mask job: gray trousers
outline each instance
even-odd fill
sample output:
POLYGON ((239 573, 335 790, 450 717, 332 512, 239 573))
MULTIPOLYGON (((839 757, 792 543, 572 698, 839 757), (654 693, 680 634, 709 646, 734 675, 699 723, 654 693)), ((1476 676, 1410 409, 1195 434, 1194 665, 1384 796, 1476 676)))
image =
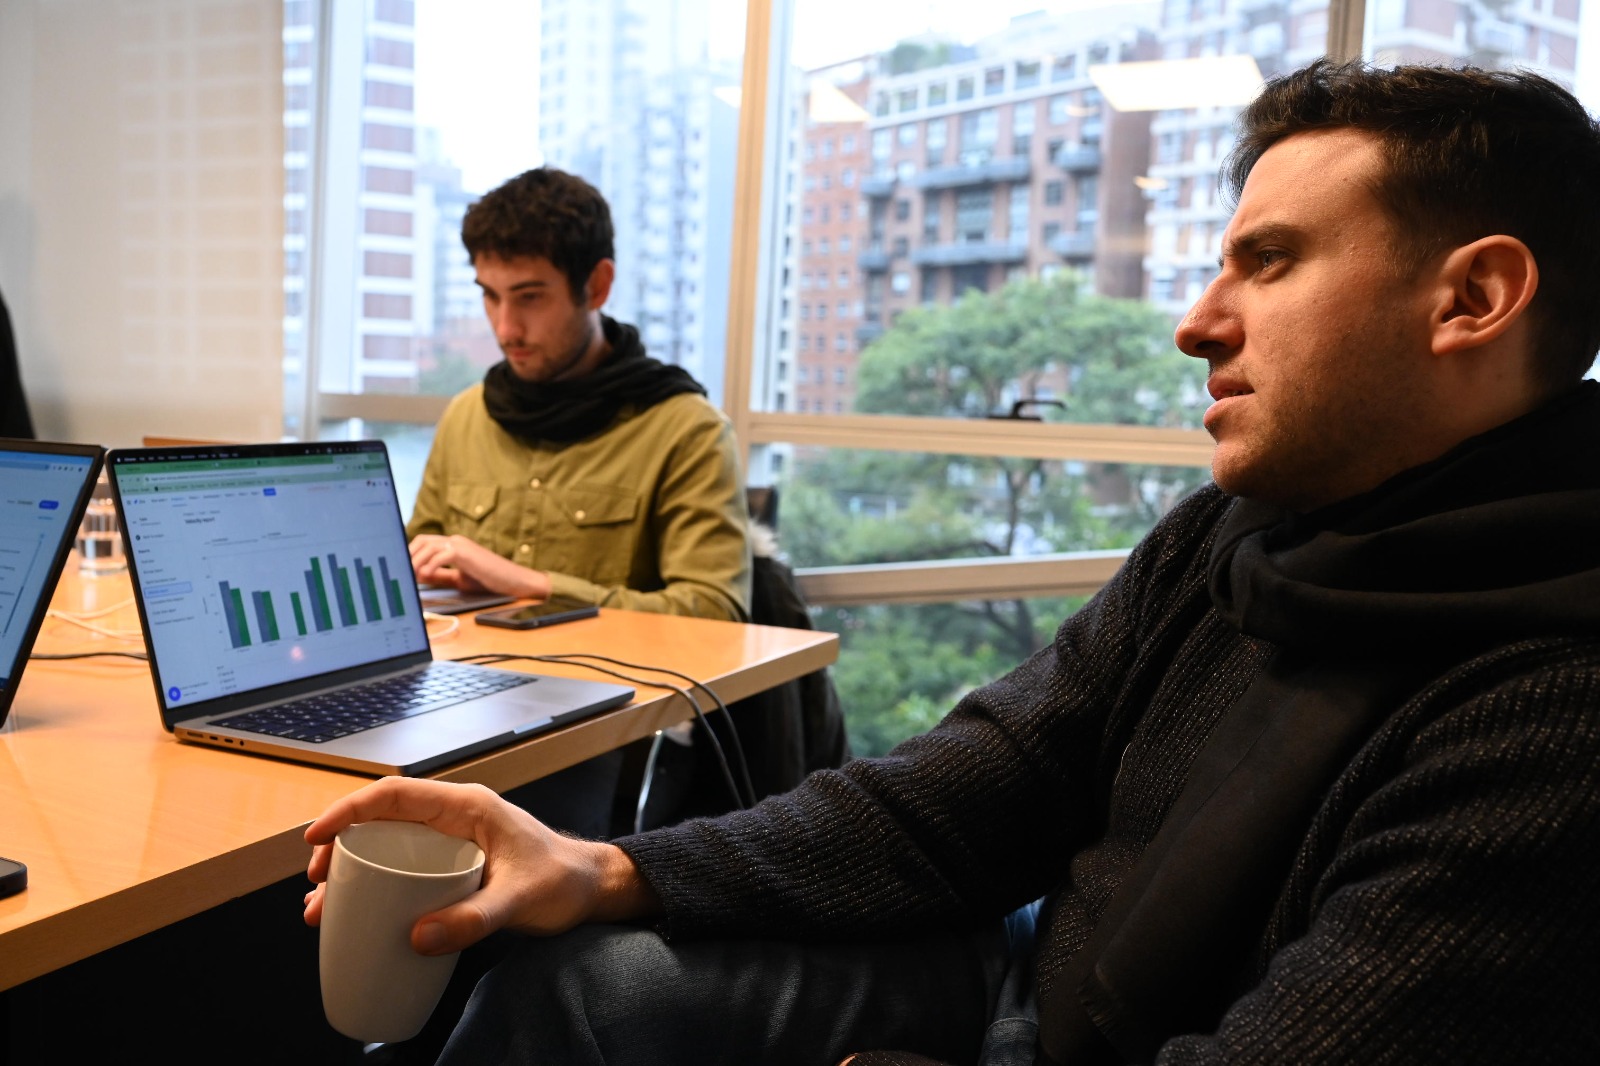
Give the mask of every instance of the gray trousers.
POLYGON ((481 980, 439 1061, 450 1066, 514 1063, 641 1066, 783 1063, 830 1066, 854 1051, 905 1050, 957 1065, 1025 1066, 1034 1062, 1035 1026, 1032 998, 1033 906, 979 931, 916 940, 851 944, 807 944, 754 940, 667 942, 652 930, 625 926, 584 927, 556 938, 526 938, 481 980))

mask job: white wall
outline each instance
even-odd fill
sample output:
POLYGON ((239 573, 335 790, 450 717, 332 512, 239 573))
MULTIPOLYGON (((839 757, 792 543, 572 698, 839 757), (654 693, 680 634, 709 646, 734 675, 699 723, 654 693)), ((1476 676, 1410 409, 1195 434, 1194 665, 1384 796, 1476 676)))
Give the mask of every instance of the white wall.
POLYGON ((22 370, 37 430, 43 436, 126 446, 147 434, 275 441, 282 433, 282 5, 268 0, 0 0, 0 284, 17 328, 22 370))

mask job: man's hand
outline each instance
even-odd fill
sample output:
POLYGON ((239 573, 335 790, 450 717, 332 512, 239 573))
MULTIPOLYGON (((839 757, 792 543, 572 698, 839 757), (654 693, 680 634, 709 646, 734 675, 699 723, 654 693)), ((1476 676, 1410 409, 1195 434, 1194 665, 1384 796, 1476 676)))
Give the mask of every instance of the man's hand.
POLYGON ((466 591, 489 591, 529 599, 546 600, 551 592, 548 574, 517 564, 460 535, 420 534, 411 541, 409 550, 412 566, 419 583, 457 588, 466 591))
POLYGON ((579 840, 560 835, 483 786, 391 777, 374 783, 334 803, 306 829, 305 839, 315 847, 306 873, 317 886, 306 898, 305 919, 308 925, 319 925, 334 837, 347 825, 376 820, 411 820, 477 843, 487 856, 481 889, 462 901, 420 918, 411 931, 411 946, 422 955, 439 955, 455 952, 502 928, 548 936, 590 921, 622 921, 658 914, 661 904, 625 853, 609 844, 579 840))

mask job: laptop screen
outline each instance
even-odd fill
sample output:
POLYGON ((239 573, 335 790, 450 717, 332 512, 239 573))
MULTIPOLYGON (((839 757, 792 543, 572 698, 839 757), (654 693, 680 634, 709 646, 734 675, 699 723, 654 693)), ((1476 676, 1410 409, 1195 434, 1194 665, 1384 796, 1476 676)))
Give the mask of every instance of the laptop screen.
POLYGON ((111 465, 163 708, 173 710, 429 650, 429 646, 385 449, 381 442, 180 448, 112 453, 111 465))
POLYGON ((69 550, 99 466, 100 448, 83 445, 56 445, 0 440, 0 720, 4 719, 10 697, 44 615, 60 568, 69 550))

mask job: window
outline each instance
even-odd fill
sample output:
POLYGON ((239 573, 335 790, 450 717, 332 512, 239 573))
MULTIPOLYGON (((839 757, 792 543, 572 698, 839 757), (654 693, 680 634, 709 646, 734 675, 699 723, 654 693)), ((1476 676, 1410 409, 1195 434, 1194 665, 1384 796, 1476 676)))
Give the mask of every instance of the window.
POLYGON ((1025 243, 1028 230, 1030 187, 1023 184, 1015 184, 1010 187, 1009 198, 1009 240, 1013 245, 1025 243))
POLYGON ((997 95, 1005 90, 1005 69, 1001 67, 987 69, 984 74, 984 96, 997 95))
POLYGON ((934 107, 944 105, 948 98, 948 85, 944 83, 935 83, 927 86, 927 106, 934 107))
POLYGON ((916 123, 906 123, 898 126, 898 143, 903 147, 915 146, 918 139, 918 127, 916 123))
POLYGON ((1045 183, 1044 188, 1044 203, 1048 206, 1060 205, 1063 200, 1064 186, 1061 180, 1053 180, 1045 183))
POLYGON ((1025 155, 1029 152, 1035 119, 1035 109, 1032 101, 1014 104, 1012 115, 1012 150, 1014 155, 1025 155))
POLYGON ((911 204, 909 200, 903 198, 895 200, 894 211, 894 216, 897 221, 904 221, 909 219, 911 211, 911 204))

